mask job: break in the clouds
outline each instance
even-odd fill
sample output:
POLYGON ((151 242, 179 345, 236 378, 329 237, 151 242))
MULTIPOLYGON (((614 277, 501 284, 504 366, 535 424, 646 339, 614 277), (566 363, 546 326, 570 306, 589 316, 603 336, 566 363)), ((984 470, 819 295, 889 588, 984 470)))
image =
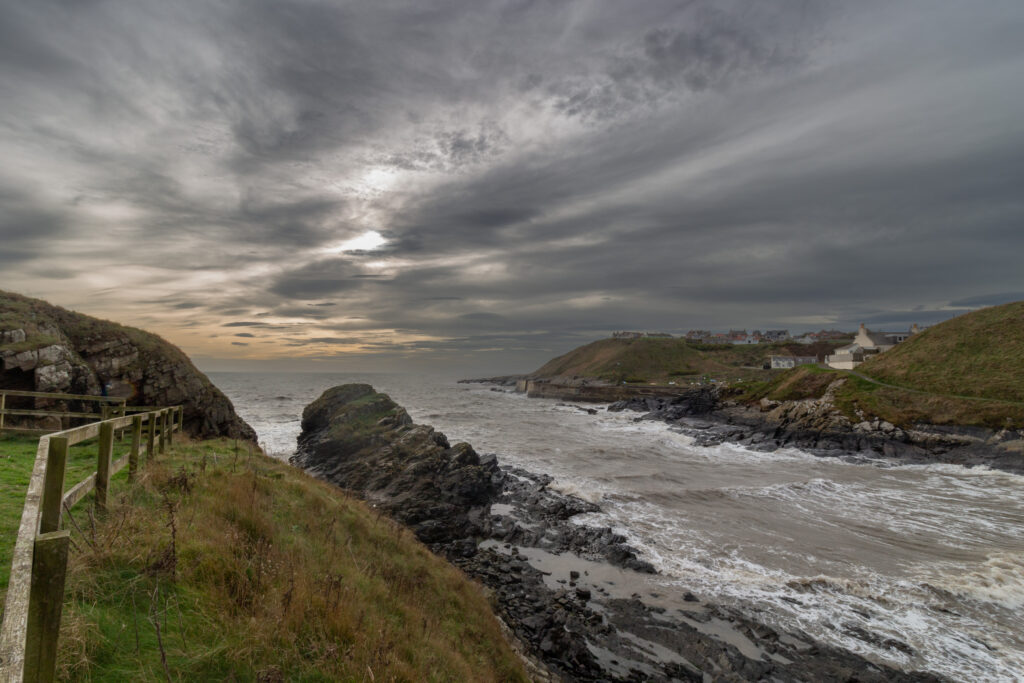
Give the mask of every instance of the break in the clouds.
POLYGON ((934 322, 968 308, 1024 297, 1024 88, 1024 5, 1018 2, 652 1, 639 3, 535 0, 414 2, 227 1, 223 2, 0 2, 0 287, 163 333, 192 354, 208 358, 349 360, 348 368, 465 366, 473 371, 529 370, 550 356, 616 329, 783 327, 797 329, 934 322))

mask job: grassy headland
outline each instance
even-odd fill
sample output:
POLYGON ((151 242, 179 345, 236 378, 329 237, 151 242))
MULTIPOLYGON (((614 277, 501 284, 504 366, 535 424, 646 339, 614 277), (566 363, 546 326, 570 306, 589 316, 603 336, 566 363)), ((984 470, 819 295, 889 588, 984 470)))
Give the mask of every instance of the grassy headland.
POLYGON ((530 375, 536 377, 580 376, 618 382, 666 384, 671 381, 679 384, 688 383, 706 377, 724 381, 768 379, 770 372, 761 368, 771 355, 791 355, 812 356, 829 353, 842 342, 827 342, 810 345, 791 343, 726 345, 693 343, 681 338, 652 338, 622 339, 608 338, 582 346, 552 360, 530 375))
MULTIPOLYGON (((243 448, 237 455, 230 440, 177 443, 170 453, 147 464, 134 484, 122 480, 113 488, 109 511, 93 521, 88 498, 75 508, 73 521, 66 519, 73 542, 60 644, 59 675, 64 680, 163 680, 172 679, 276 681, 387 680, 526 680, 519 661, 504 639, 481 589, 414 539, 409 531, 338 490, 288 465, 243 448)), ((32 463, 34 440, 4 439, 1 451, 10 463, 32 463)), ((21 502, 9 504, 6 489, 0 522, 5 541, 20 515, 21 502)))
POLYGON ((892 349, 869 360, 857 368, 860 373, 886 383, 933 393, 1015 401, 1024 403, 1024 301, 982 309, 957 317, 924 330, 892 349))

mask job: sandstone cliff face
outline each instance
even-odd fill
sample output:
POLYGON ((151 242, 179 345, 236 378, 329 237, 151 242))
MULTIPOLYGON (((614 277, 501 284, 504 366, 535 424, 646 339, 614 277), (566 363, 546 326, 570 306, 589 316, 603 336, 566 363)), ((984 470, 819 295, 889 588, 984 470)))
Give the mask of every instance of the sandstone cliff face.
POLYGON ((153 406, 184 405, 185 430, 198 437, 224 436, 255 441, 256 435, 253 429, 237 416, 229 399, 198 370, 181 350, 156 335, 65 310, 42 301, 0 291, 0 387, 21 390, 99 395, 106 384, 110 395, 125 397, 130 405, 153 406))
POLYGON ((317 476, 354 492, 412 529, 424 543, 442 543, 470 538, 481 534, 485 515, 492 499, 499 492, 502 476, 495 459, 482 460, 468 443, 449 444, 446 437, 429 426, 414 424, 405 410, 367 384, 350 384, 331 388, 304 410, 298 452, 290 461, 317 476))

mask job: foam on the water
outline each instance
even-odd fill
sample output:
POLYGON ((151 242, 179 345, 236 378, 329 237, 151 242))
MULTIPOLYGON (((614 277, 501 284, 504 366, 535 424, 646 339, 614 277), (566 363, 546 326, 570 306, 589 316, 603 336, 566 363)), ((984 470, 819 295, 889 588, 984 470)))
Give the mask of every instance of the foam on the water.
POLYGON ((733 444, 699 448, 691 437, 655 421, 637 421, 638 413, 587 412, 559 402, 425 378, 395 376, 213 375, 213 379, 229 396, 269 450, 286 456, 294 451, 302 408, 328 387, 350 381, 369 382, 405 407, 415 421, 434 425, 454 442, 465 439, 481 453, 496 452, 501 462, 554 476, 551 488, 600 504, 602 512, 578 517, 576 522, 612 526, 663 573, 652 580, 735 606, 769 625, 801 633, 907 670, 929 670, 960 681, 1024 680, 1024 477, 981 468, 861 460, 864 465, 787 448, 767 453, 733 444))

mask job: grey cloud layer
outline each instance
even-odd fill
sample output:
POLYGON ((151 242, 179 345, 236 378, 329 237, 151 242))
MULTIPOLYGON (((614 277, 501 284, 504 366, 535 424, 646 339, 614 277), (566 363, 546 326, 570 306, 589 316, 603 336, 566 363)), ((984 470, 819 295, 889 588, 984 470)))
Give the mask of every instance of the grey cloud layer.
POLYGON ((116 291, 96 274, 116 270, 154 284, 151 307, 220 326, 250 328, 295 348, 363 343, 376 354, 443 354, 504 347, 536 360, 611 329, 773 325, 820 317, 848 327, 867 318, 893 325, 1003 299, 1024 288, 1019 254, 1024 252, 1024 91, 1017 86, 1024 67, 1024 7, 1015 2, 792 3, 788 2, 380 2, 266 1, 255 2, 1 3, 0 13, 0 153, 10 160, 0 172, 1 287, 45 294, 82 309, 116 291), (341 251, 337 245, 371 229, 388 239, 375 251, 341 251), (43 251, 58 252, 60 265, 39 266, 43 251), (430 339, 389 342, 387 331, 430 339), (151 248, 121 249, 126 238, 151 248))

